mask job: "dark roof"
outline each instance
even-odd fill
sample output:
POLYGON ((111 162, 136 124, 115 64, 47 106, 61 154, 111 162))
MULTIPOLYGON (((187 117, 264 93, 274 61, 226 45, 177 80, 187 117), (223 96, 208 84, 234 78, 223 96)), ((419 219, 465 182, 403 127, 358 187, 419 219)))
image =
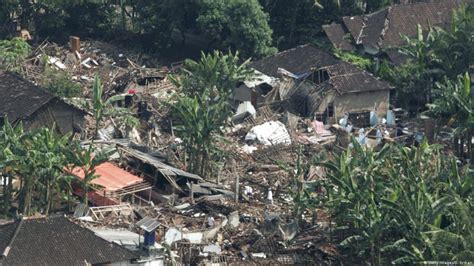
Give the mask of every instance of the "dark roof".
POLYGON ((349 32, 353 38, 356 42, 356 44, 360 36, 360 33, 364 25, 363 17, 361 16, 356 16, 352 17, 343 17, 344 26, 348 30, 345 32, 349 32))
POLYGON ((5 114, 12 123, 25 118, 31 115, 43 106, 50 102, 52 100, 56 98, 56 96, 50 93, 13 73, 7 72, 0 72, 0 116, 4 118, 5 114))
POLYGON ((354 50, 354 46, 351 44, 351 40, 349 39, 352 39, 351 35, 345 31, 345 30, 341 24, 331 23, 333 24, 328 25, 324 25, 323 28, 326 33, 327 36, 337 49, 339 49, 343 51, 350 51, 354 50))
POLYGON ((360 37, 359 42, 364 44, 373 48, 378 48, 379 46, 380 37, 383 33, 388 12, 389 9, 385 9, 371 14, 366 17, 364 22, 364 26, 361 33, 360 32, 360 37))
POLYGON ((267 57, 258 61, 251 63, 250 66, 266 75, 276 77, 278 68, 282 68, 294 74, 302 74, 310 71, 315 68, 319 68, 335 64, 339 61, 335 57, 309 44, 306 44, 287 50, 281 52, 269 57, 267 57))
POLYGON ((346 62, 341 62, 335 65, 326 68, 329 74, 330 78, 327 82, 333 87, 341 94, 357 92, 375 91, 384 90, 389 90, 393 88, 386 82, 378 79, 370 73, 364 70, 362 70, 353 65, 346 62))
POLYGON ((341 94, 347 93, 367 91, 386 90, 392 89, 387 82, 382 81, 378 79, 370 73, 342 60, 335 57, 311 45, 307 44, 277 54, 263 59, 253 63, 250 66, 263 73, 270 76, 276 77, 278 68, 282 68, 294 74, 302 74, 321 69, 327 69, 330 78, 327 82, 341 94))
MULTIPOLYGON (((393 5, 385 9, 366 15, 350 17, 344 17, 341 26, 345 33, 349 33, 356 44, 360 44, 374 48, 380 48, 399 47, 405 44, 404 40, 400 35, 415 36, 417 32, 417 25, 420 25, 423 30, 428 30, 429 25, 442 27, 446 27, 450 24, 453 10, 461 5, 462 0, 437 0, 439 1, 417 3, 393 5)), ((334 38, 334 32, 335 26, 324 27, 326 34, 335 47, 340 47, 342 40, 339 38, 334 38)))
POLYGON ((97 236, 90 230, 82 227, 61 216, 52 217, 28 219, 1 226, 0 227, 0 251, 2 255, 0 261, 0 265, 84 265, 86 261, 92 264, 126 261, 138 258, 138 256, 130 251, 114 243, 109 242, 97 236))
POLYGON ((408 60, 410 58, 409 55, 401 53, 399 50, 386 50, 385 53, 390 61, 395 65, 399 66, 405 64, 408 60))

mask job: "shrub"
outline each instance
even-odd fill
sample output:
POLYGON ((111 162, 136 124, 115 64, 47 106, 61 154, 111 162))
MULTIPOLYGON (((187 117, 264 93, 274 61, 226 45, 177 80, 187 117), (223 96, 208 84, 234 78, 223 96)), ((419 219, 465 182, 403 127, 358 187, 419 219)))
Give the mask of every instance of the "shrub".
POLYGON ((73 81, 71 76, 67 73, 51 69, 47 69, 45 73, 43 83, 43 87, 50 92, 58 96, 67 98, 80 96, 81 92, 81 85, 73 81))

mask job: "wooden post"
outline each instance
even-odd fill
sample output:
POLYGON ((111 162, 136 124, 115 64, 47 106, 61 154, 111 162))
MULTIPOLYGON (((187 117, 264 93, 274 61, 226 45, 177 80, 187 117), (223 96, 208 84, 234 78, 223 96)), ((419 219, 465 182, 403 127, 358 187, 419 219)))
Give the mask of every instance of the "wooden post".
POLYGON ((191 182, 190 187, 190 198, 191 204, 194 204, 195 203, 194 198, 193 188, 193 184, 191 182))
POLYGON ((236 174, 235 189, 235 202, 238 203, 239 201, 239 174, 236 174))
POLYGON ((70 37, 70 46, 71 52, 79 52, 80 48, 80 39, 79 37, 71 36, 70 37))

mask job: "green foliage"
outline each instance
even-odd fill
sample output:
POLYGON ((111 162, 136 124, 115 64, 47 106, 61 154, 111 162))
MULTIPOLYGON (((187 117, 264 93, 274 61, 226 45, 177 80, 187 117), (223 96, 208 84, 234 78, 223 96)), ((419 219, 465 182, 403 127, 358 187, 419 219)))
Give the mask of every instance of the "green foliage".
POLYGON ((407 104, 409 98, 419 107, 423 107, 426 103, 430 103, 437 97, 444 95, 435 91, 433 85, 437 82, 443 81, 445 77, 453 81, 468 71, 474 57, 474 42, 472 33, 474 30, 474 16, 473 7, 462 7, 454 13, 451 29, 445 30, 437 27, 433 27, 429 29, 428 33, 424 33, 419 26, 417 37, 412 39, 405 36, 407 46, 399 50, 410 57, 409 61, 405 65, 398 67, 383 64, 378 73, 378 75, 392 82, 397 88, 397 97, 400 102, 407 104))
POLYGON ((474 132, 474 92, 471 88, 472 84, 469 73, 464 73, 466 74, 458 76, 457 80, 453 81, 445 77, 442 82, 436 83, 436 91, 439 95, 433 104, 428 105, 430 114, 436 117, 444 118, 448 119, 449 124, 456 126, 456 135, 461 136, 467 136, 469 138, 474 132))
POLYGON ((10 40, 0 40, 0 70, 20 71, 20 65, 25 58, 30 55, 31 51, 30 45, 20 38, 14 38, 10 40))
POLYGON ((71 169, 76 168, 80 168, 84 178, 76 178, 75 181, 77 183, 81 186, 83 193, 83 204, 88 205, 88 198, 90 189, 94 188, 92 181, 98 177, 95 173, 96 167, 108 160, 108 156, 115 150, 99 151, 95 150, 93 143, 86 149, 83 149, 79 146, 74 149, 68 153, 69 165, 67 166, 71 169))
POLYGON ((213 160, 212 156, 217 152, 217 144, 216 146, 217 137, 222 134, 222 127, 229 115, 229 107, 226 101, 220 101, 209 104, 205 96, 185 96, 178 99, 173 108, 174 113, 179 120, 178 124, 176 128, 178 136, 180 136, 185 144, 186 151, 189 156, 188 165, 188 170, 203 176, 212 173, 212 164, 213 160))
POLYGON ((396 95, 397 105, 408 109, 415 108, 417 109, 423 106, 427 102, 428 92, 429 94, 430 79, 426 74, 424 65, 421 65, 410 61, 400 66, 395 66, 391 65, 384 60, 380 65, 376 75, 388 81, 396 88, 396 95))
POLYGON ((198 62, 190 60, 185 61, 182 75, 178 77, 172 77, 173 82, 181 89, 183 93, 172 106, 178 136, 183 139, 186 152, 189 157, 184 159, 188 164, 189 171, 205 176, 212 173, 213 163, 217 163, 219 156, 215 157, 219 151, 216 143, 222 135, 222 129, 230 115, 229 96, 233 88, 240 82, 244 81, 251 73, 247 66, 247 62, 239 64, 238 54, 225 54, 216 51, 212 54, 203 54, 198 62))
POLYGON ((275 0, 260 0, 264 9, 270 16, 269 24, 273 31, 274 42, 280 50, 294 47, 296 45, 315 41, 323 36, 322 26, 330 23, 334 21, 339 21, 344 16, 358 15, 363 11, 356 0, 301 0, 297 1, 275 0))
POLYGON ((116 102, 124 100, 124 96, 120 95, 116 95, 111 97, 106 100, 103 99, 103 87, 100 80, 96 74, 94 81, 92 91, 93 92, 92 99, 92 107, 94 115, 95 123, 95 138, 97 138, 99 129, 102 122, 104 118, 109 118, 114 119, 119 124, 124 124, 127 130, 131 127, 135 127, 139 125, 139 121, 128 108, 120 107, 114 105, 116 102))
POLYGON ((199 29, 205 34, 209 36, 213 41, 218 43, 219 48, 225 48, 229 47, 240 52, 247 57, 253 56, 258 58, 273 54, 277 51, 272 45, 272 31, 268 24, 268 15, 265 13, 257 0, 231 0, 227 1, 221 0, 200 0, 200 12, 197 21, 199 29))
POLYGON ((352 64, 355 65, 361 69, 372 71, 374 67, 374 63, 371 59, 355 53, 353 52, 346 52, 338 50, 335 51, 335 56, 336 56, 344 61, 352 64))
POLYGON ((30 215, 35 211, 41 211, 47 214, 53 205, 55 197, 65 192, 63 173, 63 169, 67 164, 67 159, 65 151, 69 149, 69 136, 60 136, 53 130, 45 128, 30 132, 24 132, 22 126, 13 127, 6 118, 0 131, 0 145, 2 149, 0 152, 0 164, 3 176, 8 180, 8 186, 4 187, 3 192, 4 215, 8 214, 15 196, 19 201, 20 212, 26 215, 30 215), (14 179, 21 181, 18 193, 16 193, 12 185, 14 179))
POLYGON ((185 61, 183 70, 178 77, 171 77, 176 86, 180 87, 187 96, 199 96, 208 97, 211 99, 219 98, 228 99, 230 94, 239 82, 243 81, 253 73, 248 66, 249 60, 239 63, 239 52, 225 54, 219 51, 215 51, 212 53, 206 54, 202 52, 200 60, 198 62, 189 59, 185 61))
MULTIPOLYGON (((55 201, 59 199, 61 203, 65 200, 70 201, 72 197, 72 183, 78 183, 87 192, 92 186, 91 181, 96 178, 95 171, 96 166, 106 161, 111 151, 96 151, 92 144, 85 150, 76 142, 71 140, 70 135, 59 136, 55 129, 43 128, 28 132, 24 131, 21 124, 15 127, 5 118, 0 131, 0 168, 2 172, 2 177, 7 185, 3 187, 3 215, 11 215, 12 202, 19 201, 19 212, 27 216, 39 212, 47 214, 53 209, 55 201), (70 170, 77 166, 85 172, 85 178, 81 179, 70 174, 70 170), (12 184, 15 179, 19 185, 17 192, 12 184)), ((88 201, 86 193, 84 203, 88 201)))
POLYGON ((472 248, 474 243, 473 218, 473 192, 472 173, 458 168, 454 159, 445 158, 438 152, 439 147, 422 143, 419 148, 385 146, 379 151, 364 149, 354 140, 352 148, 338 155, 335 162, 321 164, 329 170, 327 181, 323 182, 326 193, 321 205, 331 211, 337 230, 341 230, 340 247, 355 258, 361 259, 374 265, 383 265, 389 263, 418 263, 424 261, 454 261, 460 258, 472 260, 472 248))
POLYGON ((81 89, 82 89, 80 84, 73 81, 71 76, 67 73, 62 71, 58 71, 53 69, 47 68, 44 74, 42 87, 52 93, 58 96, 67 98, 76 97, 81 95, 81 89))

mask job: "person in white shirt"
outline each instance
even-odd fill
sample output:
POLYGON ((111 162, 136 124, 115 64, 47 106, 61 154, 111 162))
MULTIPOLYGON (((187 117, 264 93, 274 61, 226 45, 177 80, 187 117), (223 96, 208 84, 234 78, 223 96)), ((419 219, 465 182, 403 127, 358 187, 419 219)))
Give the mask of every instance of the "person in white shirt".
POLYGON ((209 228, 213 228, 215 223, 215 218, 214 220, 213 216, 209 215, 207 220, 208 224, 208 225, 209 228))
POLYGON ((268 190, 267 199, 267 200, 272 206, 273 204, 273 193, 270 187, 268 190))
POLYGON ((253 190, 252 187, 248 186, 245 186, 244 193, 244 194, 250 198, 253 194, 253 190))

